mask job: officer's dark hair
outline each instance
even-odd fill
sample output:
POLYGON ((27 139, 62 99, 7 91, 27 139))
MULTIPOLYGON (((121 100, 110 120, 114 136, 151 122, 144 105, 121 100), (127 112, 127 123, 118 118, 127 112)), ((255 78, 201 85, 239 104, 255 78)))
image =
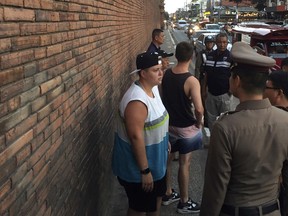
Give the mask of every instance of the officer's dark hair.
POLYGON ((266 86, 266 82, 268 78, 268 68, 266 73, 262 71, 260 72, 255 71, 255 68, 240 68, 236 66, 231 69, 232 77, 232 78, 236 78, 236 76, 239 76, 241 83, 242 88, 246 93, 251 94, 262 94, 264 91, 266 86))
POLYGON ((156 36, 159 36, 161 32, 162 34, 163 30, 156 28, 158 29, 154 29, 152 32, 152 39, 154 40, 156 36))
POLYGON ((180 62, 185 62, 189 61, 192 57, 193 53, 193 47, 191 43, 184 41, 183 41, 178 44, 177 43, 175 54, 175 56, 179 63, 180 62))

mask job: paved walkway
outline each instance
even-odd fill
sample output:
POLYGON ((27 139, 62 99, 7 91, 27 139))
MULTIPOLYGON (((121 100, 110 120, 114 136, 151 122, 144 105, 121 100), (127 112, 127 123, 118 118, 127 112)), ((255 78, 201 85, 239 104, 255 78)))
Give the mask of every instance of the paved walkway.
MULTIPOLYGON (((207 149, 203 149, 194 152, 192 158, 190 171, 190 175, 189 196, 195 201, 201 203, 202 192, 204 180, 204 174, 205 166, 207 155, 207 149)), ((112 202, 112 212, 111 216, 125 216, 128 206, 128 201, 124 190, 119 184, 115 176, 114 180, 113 178, 114 184, 112 202)), ((160 47, 167 52, 173 52, 175 55, 175 44, 178 41, 174 41, 173 36, 165 29, 165 43, 160 47)), ((182 214, 176 213, 177 207, 177 202, 176 202, 168 206, 161 206, 161 216, 178 216, 182 214)), ((178 161, 173 161, 172 166, 172 184, 175 189, 179 192, 177 179, 178 165, 178 161)), ((175 56, 171 56, 173 57, 169 57, 172 66, 173 68, 173 63, 176 64, 175 56)), ((204 135, 204 143, 207 143, 208 138, 204 135)), ((197 216, 200 214, 188 214, 191 215, 197 216)))

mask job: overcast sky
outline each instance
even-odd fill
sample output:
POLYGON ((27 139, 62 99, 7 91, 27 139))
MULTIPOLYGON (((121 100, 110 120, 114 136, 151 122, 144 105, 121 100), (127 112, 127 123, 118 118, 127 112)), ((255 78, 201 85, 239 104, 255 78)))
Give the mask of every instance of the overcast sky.
POLYGON ((178 8, 184 8, 186 4, 187 0, 165 0, 165 11, 169 13, 169 14, 172 13, 176 12, 178 8))

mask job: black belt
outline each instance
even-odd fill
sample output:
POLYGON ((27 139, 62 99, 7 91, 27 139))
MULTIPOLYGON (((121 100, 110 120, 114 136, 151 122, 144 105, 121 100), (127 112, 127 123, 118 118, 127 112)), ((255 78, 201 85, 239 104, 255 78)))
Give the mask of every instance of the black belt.
MULTIPOLYGON (((277 201, 273 203, 260 206, 246 207, 238 207, 239 216, 259 216, 260 214, 259 208, 262 208, 262 213, 263 215, 268 214, 274 211, 279 209, 278 203, 277 201)), ((227 214, 231 216, 235 216, 235 207, 227 205, 224 204, 222 207, 221 212, 225 214, 227 214)))

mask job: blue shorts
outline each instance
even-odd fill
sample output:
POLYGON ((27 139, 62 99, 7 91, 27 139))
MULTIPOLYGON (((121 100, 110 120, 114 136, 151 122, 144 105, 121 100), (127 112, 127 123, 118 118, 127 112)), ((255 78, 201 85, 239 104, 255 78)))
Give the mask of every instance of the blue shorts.
POLYGON ((192 151, 199 150, 197 149, 202 149, 202 130, 193 125, 188 127, 182 128, 171 126, 169 126, 169 139, 171 146, 171 153, 179 151, 179 154, 186 154, 192 151))
POLYGON ((152 191, 150 192, 145 192, 142 188, 142 183, 134 183, 128 182, 123 180, 118 177, 118 179, 119 183, 123 186, 127 195, 129 204, 129 208, 139 212, 155 212, 157 209, 157 198, 160 197, 164 196, 166 191, 166 175, 161 179, 159 180, 154 182, 154 186, 152 191))

